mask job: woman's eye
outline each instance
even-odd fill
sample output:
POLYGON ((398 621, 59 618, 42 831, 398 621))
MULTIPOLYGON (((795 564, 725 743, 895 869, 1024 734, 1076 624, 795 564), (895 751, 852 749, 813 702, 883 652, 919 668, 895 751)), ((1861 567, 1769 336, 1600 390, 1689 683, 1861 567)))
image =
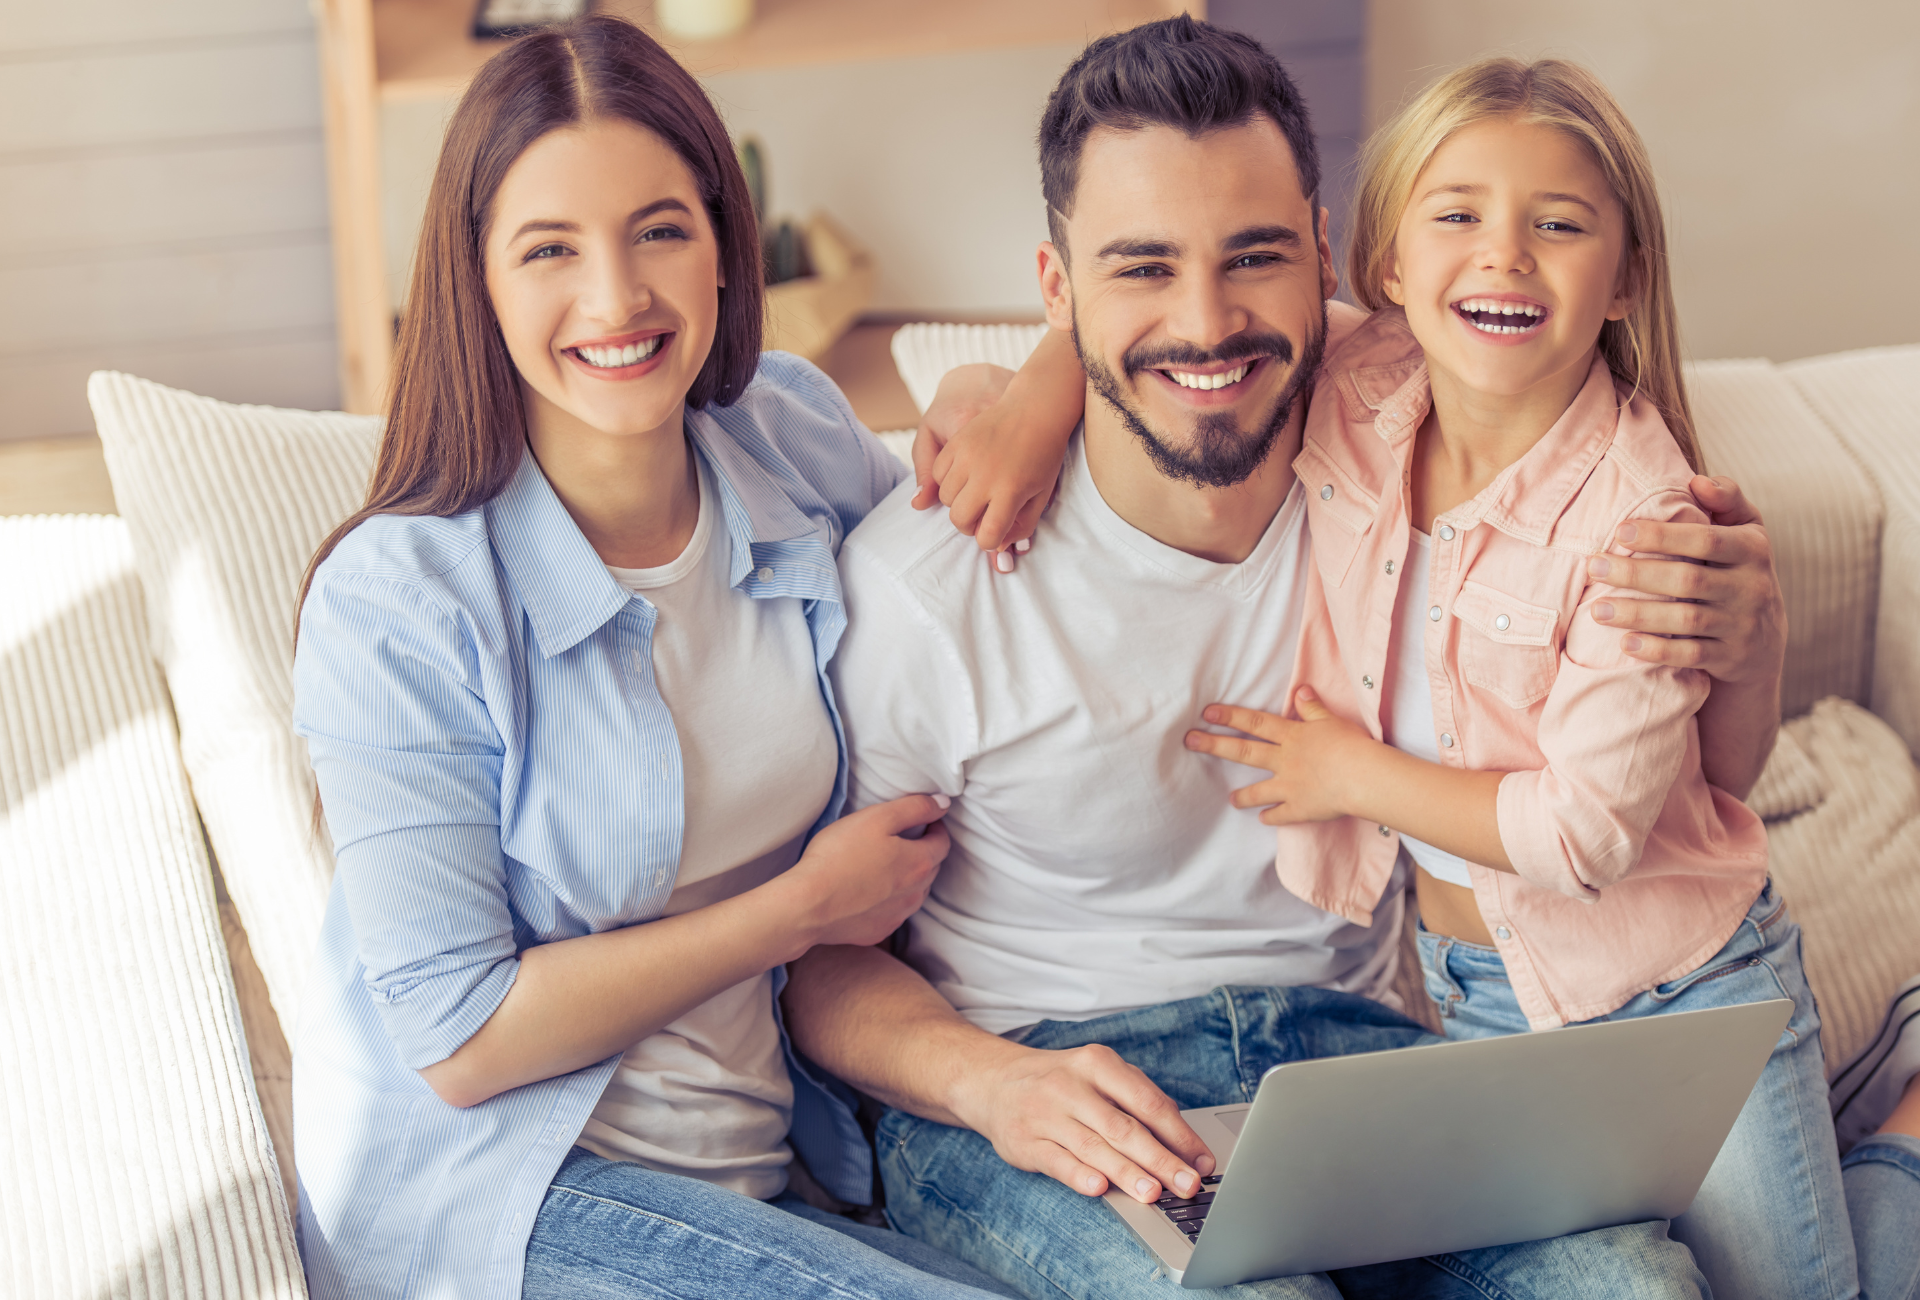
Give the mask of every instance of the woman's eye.
POLYGON ((680 227, 672 225, 661 225, 644 229, 636 238, 636 242, 653 242, 664 239, 686 239, 685 233, 680 227))
POLYGON ((548 259, 560 256, 569 251, 565 246, 557 243, 539 246, 528 252, 524 260, 548 259))

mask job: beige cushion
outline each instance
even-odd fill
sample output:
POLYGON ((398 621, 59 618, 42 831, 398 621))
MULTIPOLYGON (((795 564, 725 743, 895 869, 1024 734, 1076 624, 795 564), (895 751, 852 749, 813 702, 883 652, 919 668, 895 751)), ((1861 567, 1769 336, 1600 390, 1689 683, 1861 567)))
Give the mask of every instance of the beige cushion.
POLYGON ((1704 362, 1689 367, 1689 390, 1708 471, 1733 477, 1762 512, 1774 548, 1776 567, 1787 607, 1789 636, 1781 716, 1793 718, 1831 694, 1867 703, 1882 514, 1877 492, 1831 431, 1784 376, 1765 360, 1704 362))
POLYGON ((305 745, 292 732, 292 642, 298 584, 321 538, 361 501, 381 426, 376 418, 232 405, 104 371, 91 377, 89 393, 119 506, 134 540, 148 606, 153 651, 165 675, 179 721, 181 750, 206 830, 282 1024, 291 1040, 303 983, 321 921, 332 872, 330 847, 313 822, 315 789, 305 745))
POLYGON ((253 1089, 205 851, 164 685, 147 651, 143 599, 127 529, 120 519, 93 517, 0 518, 0 571, 7 575, 0 615, 0 890, 10 914, 0 954, 0 1295, 58 1300, 99 1297, 302 1296, 306 1294, 279 1169, 253 1089))
POLYGON ((1837 354, 1783 365, 1780 369, 1830 427, 1877 486, 1885 506, 1886 522, 1878 576, 1878 622, 1872 658, 1871 708, 1893 725, 1913 753, 1920 754, 1920 551, 1920 345, 1837 354))
POLYGON ((1920 776, 1902 740, 1884 721, 1849 701, 1829 698, 1783 728, 1780 742, 1750 801, 1768 822, 1772 875, 1802 928, 1805 965, 1823 1018, 1823 1045, 1830 1074, 1858 1053, 1878 1028, 1893 990, 1920 970, 1920 776))

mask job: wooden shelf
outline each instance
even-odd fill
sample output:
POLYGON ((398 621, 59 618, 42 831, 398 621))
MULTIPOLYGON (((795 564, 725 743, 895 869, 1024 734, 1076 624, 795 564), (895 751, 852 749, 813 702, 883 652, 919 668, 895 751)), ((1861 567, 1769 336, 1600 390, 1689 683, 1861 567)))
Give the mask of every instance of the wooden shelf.
MULTIPOLYGON (((714 41, 687 42, 662 34, 654 23, 652 0, 600 0, 597 9, 631 19, 655 34, 691 71, 704 73, 827 62, 879 60, 987 48, 1078 41, 1184 11, 1204 14, 1204 4, 1169 0, 758 0, 755 20, 739 35, 714 41)), ((509 42, 475 40, 470 33, 476 0, 373 0, 376 80, 384 99, 442 98, 457 95, 480 66, 509 42)))

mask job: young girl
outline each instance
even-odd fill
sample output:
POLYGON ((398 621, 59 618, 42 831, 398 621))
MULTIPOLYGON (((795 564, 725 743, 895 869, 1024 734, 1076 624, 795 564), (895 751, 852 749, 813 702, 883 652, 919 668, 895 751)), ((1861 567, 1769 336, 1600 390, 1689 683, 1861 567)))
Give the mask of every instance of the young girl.
MULTIPOLYGON (((1376 314, 1328 353, 1295 466, 1307 495, 1316 564, 1296 671, 1295 720, 1215 705, 1205 717, 1259 739, 1191 732, 1189 747, 1273 772, 1234 798, 1282 830, 1278 870, 1291 890, 1322 908, 1365 922, 1403 864, 1418 882, 1423 975, 1451 1038, 1785 998, 1795 1005, 1788 1028, 1690 1211, 1674 1223, 1720 1294, 1749 1298, 1860 1294, 1811 994, 1801 971, 1798 930, 1767 882, 1765 835, 1755 815, 1704 777, 1696 716, 1709 694, 1705 674, 1629 658, 1607 621, 1634 521, 1704 522, 1687 486, 1701 463, 1683 388, 1660 210, 1645 149, 1615 101, 1591 75, 1566 63, 1490 59, 1429 89, 1374 139, 1365 155, 1351 259, 1354 294, 1376 314)), ((969 473, 941 482, 958 515, 1020 537, 1046 501, 1030 472, 1003 473, 975 447, 969 473)), ((1873 1297, 1911 1294, 1911 1276, 1873 1278, 1876 1252, 1861 1244, 1873 1297)), ((1064 388, 1026 383, 1051 422, 1064 388)))

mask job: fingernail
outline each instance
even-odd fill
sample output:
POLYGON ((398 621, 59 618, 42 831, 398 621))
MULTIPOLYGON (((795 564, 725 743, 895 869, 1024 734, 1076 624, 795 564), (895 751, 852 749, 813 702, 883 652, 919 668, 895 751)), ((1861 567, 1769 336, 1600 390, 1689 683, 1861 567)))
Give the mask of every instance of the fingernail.
POLYGON ((1098 1176, 1090 1175, 1083 1180, 1083 1185, 1089 1194, 1099 1194, 1101 1190, 1101 1180, 1098 1176))
POLYGON ((1602 601, 1593 606, 1593 614, 1596 620, 1604 622, 1609 621, 1614 617, 1614 608, 1611 603, 1602 601))
POLYGON ((1005 551, 995 552, 994 561, 994 566, 997 571, 1003 574, 1011 574, 1015 568, 1015 559, 1012 553, 1005 551))
POLYGON ((1024 555, 1030 550, 1032 543, 1030 538, 1022 538, 1015 543, 1013 548, 1016 553, 1024 555))
POLYGON ((1211 1174, 1216 1166, 1212 1156, 1203 1154, 1195 1160, 1195 1167, 1203 1177, 1211 1174))
POLYGON ((1190 731, 1185 734, 1184 739, 1185 748, 1193 749, 1199 748, 1198 732, 1190 731))
POLYGON ((1155 1185, 1150 1179, 1142 1178, 1135 1183, 1136 1196, 1142 1200, 1152 1199, 1155 1185))
POLYGON ((931 797, 940 809, 945 810, 951 807, 951 798, 942 793, 934 793, 931 797))
POLYGON ((1637 536, 1637 526, 1630 522, 1621 525, 1616 532, 1617 539, 1623 543, 1631 543, 1637 536))
POLYGON ((1610 573, 1611 563, 1609 558, 1605 556, 1596 556, 1589 559, 1589 576, 1596 578, 1604 578, 1610 573))
POLYGON ((1637 635, 1629 634, 1623 638, 1622 646, 1623 650, 1630 653, 1638 651, 1641 647, 1641 638, 1637 635))
POLYGON ((1217 706, 1207 706, 1203 711, 1203 718, 1208 721, 1214 723, 1219 723, 1221 720, 1221 709, 1217 706))
POLYGON ((1190 1172, 1183 1171, 1175 1176, 1175 1187, 1183 1196, 1191 1194, 1197 1185, 1198 1179, 1196 1175, 1190 1172))

